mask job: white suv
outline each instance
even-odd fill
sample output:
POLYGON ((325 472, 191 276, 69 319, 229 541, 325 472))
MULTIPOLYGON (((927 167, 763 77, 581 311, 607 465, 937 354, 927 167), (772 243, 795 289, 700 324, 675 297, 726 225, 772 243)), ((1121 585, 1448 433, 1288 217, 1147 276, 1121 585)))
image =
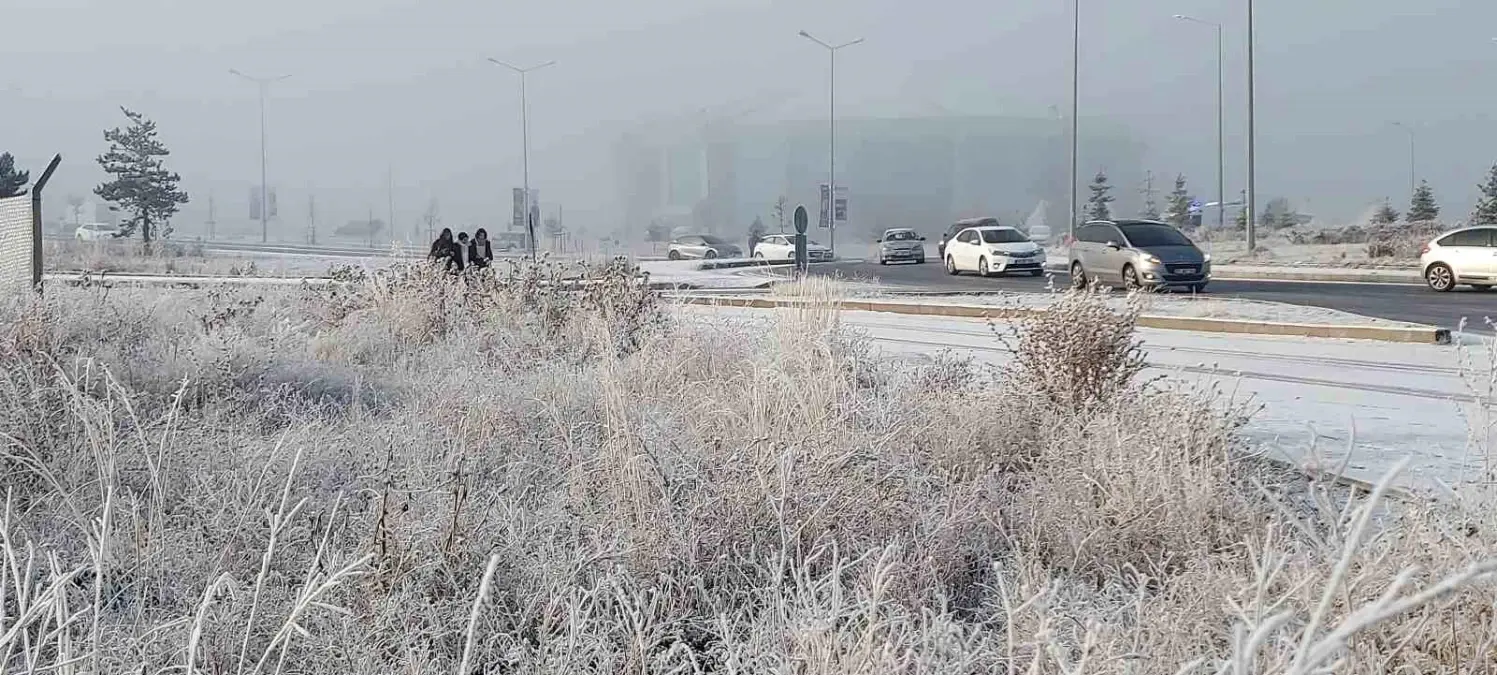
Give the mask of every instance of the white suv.
POLYGON ((1497 283, 1497 226, 1479 226, 1459 230, 1443 235, 1425 246, 1421 252, 1421 267, 1424 278, 1431 289, 1441 292, 1452 291, 1457 285, 1467 284, 1479 290, 1487 290, 1497 283))

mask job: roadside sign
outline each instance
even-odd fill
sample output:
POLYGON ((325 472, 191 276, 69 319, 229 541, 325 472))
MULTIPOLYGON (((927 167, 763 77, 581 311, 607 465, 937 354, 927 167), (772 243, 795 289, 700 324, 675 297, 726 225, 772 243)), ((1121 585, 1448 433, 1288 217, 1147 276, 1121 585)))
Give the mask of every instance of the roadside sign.
POLYGON ((820 185, 820 209, 818 225, 821 228, 828 228, 830 223, 829 208, 829 186, 824 183, 820 185))
POLYGON ((819 185, 820 191, 820 211, 818 224, 819 228, 830 228, 833 217, 838 224, 847 222, 848 205, 847 188, 841 185, 837 186, 835 199, 831 198, 829 184, 823 183, 819 185))
POLYGON ((514 230, 523 230, 526 224, 524 198, 525 193, 523 188, 512 188, 513 207, 511 229, 514 230))
POLYGON ((794 236, 794 256, 795 266, 798 275, 804 275, 808 267, 807 250, 807 239, 806 232, 808 225, 808 215, 804 205, 799 205, 795 210, 793 219, 796 232, 794 236))
POLYGON ((1188 206, 1188 213, 1193 215, 1200 213, 1203 207, 1203 203, 1198 199, 1193 199, 1188 206))

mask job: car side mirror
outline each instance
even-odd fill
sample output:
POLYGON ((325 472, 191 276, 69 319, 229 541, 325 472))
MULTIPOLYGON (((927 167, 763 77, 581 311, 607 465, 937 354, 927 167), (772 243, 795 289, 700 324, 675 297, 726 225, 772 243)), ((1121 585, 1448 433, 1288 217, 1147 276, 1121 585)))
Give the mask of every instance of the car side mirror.
POLYGON ((875 243, 883 243, 883 240, 881 239, 877 239, 876 238, 875 243))
POLYGON ((919 241, 926 241, 926 237, 922 236, 920 238, 919 236, 919 241))

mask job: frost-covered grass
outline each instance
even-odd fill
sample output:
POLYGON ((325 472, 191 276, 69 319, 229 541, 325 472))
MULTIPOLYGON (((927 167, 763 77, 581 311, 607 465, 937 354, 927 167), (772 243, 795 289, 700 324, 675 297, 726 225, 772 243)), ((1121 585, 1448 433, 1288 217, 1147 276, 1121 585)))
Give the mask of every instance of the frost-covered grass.
POLYGON ((1395 505, 1315 485, 1245 457, 1236 433, 1244 410, 1214 394, 1140 380, 1132 317, 1087 295, 1065 295, 1053 310, 1020 328, 1014 366, 995 373, 943 354, 919 364, 881 360, 838 324, 829 288, 802 288, 802 296, 829 300, 777 314, 771 330, 675 321, 624 267, 595 272, 602 282, 577 295, 553 290, 551 269, 523 267, 498 280, 453 280, 420 267, 369 277, 355 287, 260 291, 51 288, 44 304, 8 295, 0 311, 0 669, 8 672, 447 673, 1280 673, 1339 672, 1479 672, 1494 665, 1493 512, 1481 504, 1395 505))

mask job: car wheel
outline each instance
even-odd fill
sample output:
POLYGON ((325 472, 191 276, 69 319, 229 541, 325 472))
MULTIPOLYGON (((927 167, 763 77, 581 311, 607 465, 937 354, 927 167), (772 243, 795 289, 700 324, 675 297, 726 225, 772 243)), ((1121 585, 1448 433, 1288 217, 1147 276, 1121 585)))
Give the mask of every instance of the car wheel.
POLYGON ((955 265, 954 258, 951 256, 947 256, 945 260, 945 267, 948 275, 956 276, 959 272, 955 265))
POLYGON ((1087 288, 1089 281, 1080 262, 1073 262, 1070 273, 1071 273, 1072 288, 1080 290, 1087 288))
POLYGON ((668 252, 667 259, 675 261, 681 260, 681 254, 677 250, 672 250, 668 252))
POLYGON ((1126 265, 1122 271, 1124 289, 1130 291, 1139 290, 1142 285, 1135 269, 1132 265, 1126 265))
POLYGON ((886 259, 880 257, 879 264, 883 266, 887 266, 890 262, 886 259))
POLYGON ((991 271, 987 259, 984 257, 980 258, 977 272, 980 277, 987 277, 991 276, 991 271))
POLYGON ((1425 272, 1425 278, 1427 283, 1430 288, 1438 292, 1448 292, 1454 289, 1455 285, 1455 278, 1452 269, 1447 265, 1443 263, 1435 263, 1428 268, 1425 272))
POLYGON ((718 257, 717 251, 713 249, 709 249, 704 253, 704 258, 709 259, 714 259, 718 257))
POLYGON ((1207 286, 1204 282, 1199 284, 1194 284, 1189 287, 1192 293, 1199 294, 1204 293, 1207 286))
POLYGON ((923 264, 926 262, 926 258, 923 256, 919 257, 914 260, 914 264, 923 264))
POLYGON ((1040 269, 1031 270, 1030 275, 1033 277, 1039 277, 1043 275, 1045 270, 1042 268, 1040 269))

